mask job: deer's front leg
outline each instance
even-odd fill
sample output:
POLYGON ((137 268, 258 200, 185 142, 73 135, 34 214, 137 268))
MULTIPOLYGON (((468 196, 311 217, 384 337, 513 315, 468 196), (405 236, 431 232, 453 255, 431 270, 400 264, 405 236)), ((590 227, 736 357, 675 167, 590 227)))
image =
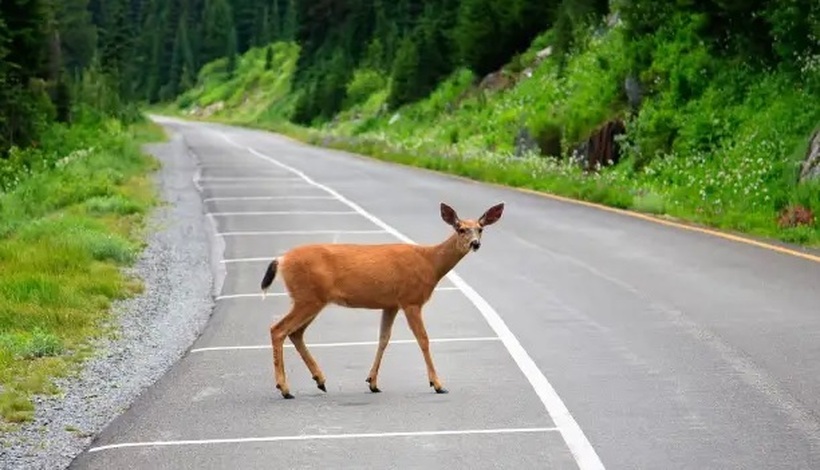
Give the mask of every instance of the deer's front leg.
POLYGON ((382 313, 380 331, 379 343, 373 365, 366 381, 369 385, 370 391, 376 393, 380 392, 377 383, 377 379, 380 366, 384 352, 389 342, 391 335, 393 323, 398 312, 398 308, 393 308, 389 309, 384 309, 382 313))
POLYGON ((429 341, 422 317, 421 312, 421 308, 416 305, 411 307, 405 307, 404 309, 408 324, 416 339, 423 354, 427 369, 429 384, 434 388, 437 393, 448 393, 441 383, 436 372, 429 349, 429 341))

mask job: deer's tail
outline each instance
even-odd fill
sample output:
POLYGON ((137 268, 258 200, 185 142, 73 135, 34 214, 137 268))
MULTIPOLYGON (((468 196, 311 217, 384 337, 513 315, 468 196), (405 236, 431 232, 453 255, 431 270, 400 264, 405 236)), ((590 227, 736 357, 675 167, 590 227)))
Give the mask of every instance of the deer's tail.
POLYGON ((279 263, 278 258, 274 258, 268 265, 261 282, 261 288, 264 294, 273 282, 277 273, 279 263))

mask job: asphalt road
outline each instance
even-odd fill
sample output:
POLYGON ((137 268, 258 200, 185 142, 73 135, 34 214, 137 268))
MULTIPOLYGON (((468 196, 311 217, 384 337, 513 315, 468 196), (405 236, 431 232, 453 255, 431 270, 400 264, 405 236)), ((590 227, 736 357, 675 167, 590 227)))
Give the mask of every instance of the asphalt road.
MULTIPOLYGON (((75 469, 350 468, 818 469, 820 460, 820 263, 757 247, 596 209, 306 146, 269 133, 218 125, 163 120, 170 130, 180 133, 200 165, 198 184, 218 235, 214 237, 219 294, 212 319, 189 353, 101 434, 73 464, 75 469), (433 357, 449 395, 436 395, 427 383, 422 356, 402 315, 398 319, 380 373, 381 394, 370 394, 364 381, 375 353, 380 313, 329 306, 307 331, 306 341, 328 378, 328 393, 319 391, 293 348, 286 347, 286 369, 295 400, 284 400, 274 387, 268 327, 289 308, 285 296, 258 297, 258 285, 267 260, 285 249, 309 241, 344 242, 441 241, 450 229, 439 219, 438 202, 449 202, 462 217, 475 217, 502 199, 507 204, 503 219, 485 231, 481 251, 467 255, 424 310, 433 357)), ((281 292, 281 279, 271 289, 281 292)))

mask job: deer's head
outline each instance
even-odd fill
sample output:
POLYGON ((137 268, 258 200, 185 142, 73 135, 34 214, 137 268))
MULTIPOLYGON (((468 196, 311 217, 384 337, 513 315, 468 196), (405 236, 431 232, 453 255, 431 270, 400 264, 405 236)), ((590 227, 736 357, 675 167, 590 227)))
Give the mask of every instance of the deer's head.
POLYGON ((501 218, 504 208, 504 203, 502 202, 491 207, 480 216, 477 220, 467 219, 460 219, 455 210, 448 205, 442 202, 440 206, 441 214, 442 219, 456 231, 458 238, 458 246, 460 250, 465 253, 470 250, 477 251, 480 247, 483 228, 496 222, 501 218))

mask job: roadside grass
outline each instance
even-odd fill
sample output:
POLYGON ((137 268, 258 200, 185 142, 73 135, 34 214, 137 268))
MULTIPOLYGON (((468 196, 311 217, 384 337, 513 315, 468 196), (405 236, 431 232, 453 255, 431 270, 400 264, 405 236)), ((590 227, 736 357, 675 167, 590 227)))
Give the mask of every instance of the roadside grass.
POLYGON ((139 280, 129 278, 121 269, 132 264, 143 246, 144 217, 158 201, 149 173, 159 168, 158 162, 140 151, 139 144, 163 139, 162 129, 150 122, 141 122, 125 127, 112 120, 104 123, 82 123, 60 132, 59 144, 36 149, 37 157, 22 155, 17 161, 53 161, 51 167, 30 171, 19 171, 12 189, 0 194, 0 417, 7 425, 30 420, 34 413, 33 395, 59 393, 52 379, 73 373, 85 358, 93 353, 92 341, 107 333, 111 302, 141 292, 139 280))
MULTIPOLYGON (((809 71, 798 77, 786 70, 758 70, 710 55, 708 49, 691 35, 659 34, 643 45, 652 53, 651 64, 642 78, 649 86, 639 112, 629 116, 627 99, 621 88, 629 72, 628 51, 633 45, 617 27, 602 34, 581 33, 562 67, 553 56, 536 64, 528 62, 550 42, 550 31, 541 35, 511 68, 529 66, 531 76, 506 89, 481 89, 478 78, 464 68, 455 71, 424 99, 385 113, 383 106, 390 82, 363 69, 356 72, 347 87, 347 108, 329 122, 304 127, 288 121, 290 67, 276 68, 277 94, 260 99, 256 81, 242 78, 242 67, 230 81, 216 73, 217 65, 203 68, 197 86, 173 103, 166 103, 157 111, 185 117, 270 130, 308 143, 492 183, 518 187, 755 237, 820 248, 820 181, 797 184, 796 167, 805 154, 807 138, 820 123, 820 107, 807 105, 820 97, 820 75, 809 71), (618 164, 587 175, 565 157, 601 123, 617 118, 623 119, 628 135, 622 142, 622 159, 618 164), (515 136, 526 129, 545 155, 515 156, 515 136), (815 221, 797 226, 780 225, 781 213, 800 207, 813 211, 815 221), (191 114, 187 110, 213 104, 215 97, 244 96, 243 100, 224 99, 215 113, 191 114), (674 59, 680 50, 695 51, 684 60, 674 59)), ((241 60, 251 75, 258 74, 262 63, 260 52, 254 51, 241 60)))

